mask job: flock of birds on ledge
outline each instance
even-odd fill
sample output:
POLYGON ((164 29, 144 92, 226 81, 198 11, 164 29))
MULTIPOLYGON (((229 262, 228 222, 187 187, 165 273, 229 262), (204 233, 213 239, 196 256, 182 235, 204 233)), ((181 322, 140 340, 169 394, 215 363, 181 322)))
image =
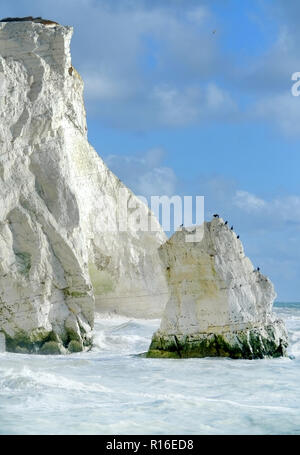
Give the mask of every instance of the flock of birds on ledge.
MULTIPOLYGON (((258 267, 254 270, 252 271, 254 272, 258 272, 260 271, 260 267, 258 267)), ((214 214, 213 217, 215 218, 219 218, 219 214, 214 214)), ((224 226, 227 226, 228 225, 228 221, 225 221, 224 224, 224 226)), ((234 228, 233 227, 232 225, 230 229, 232 232, 234 228)), ((237 235, 237 239, 240 239, 240 237, 241 236, 237 235)), ((181 224, 180 227, 183 227, 183 224, 181 224)))
MULTIPOLYGON (((252 272, 258 272, 260 271, 260 267, 258 267, 252 272)), ((219 218, 219 215, 218 214, 214 214, 213 217, 215 218, 219 218)), ((225 220, 224 225, 228 225, 228 221, 226 221, 225 220)), ((231 231, 233 231, 233 226, 230 227, 231 231)), ((241 238, 239 237, 241 236, 237 235, 237 239, 241 238)))

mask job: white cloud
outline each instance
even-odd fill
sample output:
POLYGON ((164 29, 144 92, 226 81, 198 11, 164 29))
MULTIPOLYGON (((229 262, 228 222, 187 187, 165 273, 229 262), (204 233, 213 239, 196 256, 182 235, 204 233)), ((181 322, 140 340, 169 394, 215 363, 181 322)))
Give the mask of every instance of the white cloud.
POLYGON ((271 219, 272 226, 284 223, 300 224, 300 196, 296 195, 280 196, 275 197, 269 200, 265 200, 247 191, 237 190, 233 198, 233 205, 252 216, 258 216, 261 220, 261 217, 268 220, 269 224, 271 219))
POLYGON ((88 71, 82 74, 83 80, 84 80, 85 94, 86 99, 90 99, 95 101, 121 99, 128 97, 130 94, 130 86, 124 83, 120 80, 115 80, 113 75, 105 74, 105 71, 99 72, 92 70, 93 71, 88 71))
POLYGON ((198 103, 201 103, 201 89, 190 87, 181 91, 173 87, 165 85, 161 85, 153 88, 152 98, 157 107, 157 113, 159 116, 161 122, 165 125, 177 126, 195 123, 199 115, 198 103))
POLYGON ((142 155, 123 156, 115 155, 109 155, 104 159, 107 164, 121 179, 129 187, 138 195, 146 197, 150 197, 156 195, 163 195, 172 196, 176 191, 177 177, 172 169, 161 164, 165 153, 161 148, 152 148, 142 155))
POLYGON ((248 212, 251 212, 263 209, 266 205, 266 202, 262 199, 246 191, 238 190, 235 195, 233 201, 234 205, 235 205, 239 208, 248 212))
POLYGON ((298 135, 300 132, 299 111, 300 107, 300 99, 297 97, 293 97, 291 92, 292 82, 287 80, 287 88, 286 92, 271 96, 266 97, 258 101, 253 111, 254 116, 276 125, 286 134, 291 136, 298 135))
POLYGON ((282 25, 279 30, 277 41, 274 47, 277 52, 289 52, 293 45, 293 38, 286 25, 282 25))
POLYGON ((155 168, 149 171, 142 175, 138 176, 137 188, 140 195, 144 195, 146 197, 167 195, 168 196, 174 195, 176 190, 176 182, 177 178, 174 172, 171 168, 165 167, 161 167, 159 168, 155 168))
POLYGON ((270 204, 270 209, 274 215, 286 222, 292 222, 290 223, 300 224, 300 196, 294 195, 290 195, 283 197, 279 198, 275 198, 270 204))
POLYGON ((204 20, 205 20, 208 18, 209 14, 209 12, 207 8, 203 6, 199 6, 195 8, 187 11, 186 16, 189 21, 197 25, 202 25, 204 20))
POLYGON ((170 126, 180 126, 189 125, 201 122, 206 122, 212 118, 219 119, 220 117, 231 116, 235 114, 237 110, 236 106, 230 95, 215 84, 211 83, 201 88, 194 85, 181 89, 167 85, 160 85, 155 87, 151 96, 156 105, 155 108, 162 124, 170 126))
POLYGON ((237 110, 237 106, 231 96, 228 92, 222 89, 215 84, 211 83, 207 85, 205 97, 206 95, 207 106, 210 113, 216 115, 220 112, 223 114, 227 113, 235 113, 237 110))

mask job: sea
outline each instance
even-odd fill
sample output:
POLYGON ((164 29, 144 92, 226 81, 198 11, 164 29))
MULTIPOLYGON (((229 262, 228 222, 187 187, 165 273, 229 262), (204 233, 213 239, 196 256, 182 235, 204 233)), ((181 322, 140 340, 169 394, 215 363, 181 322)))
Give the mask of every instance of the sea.
POLYGON ((159 320, 142 320, 106 315, 97 316, 95 327, 95 344, 92 351, 64 356, 49 356, 0 353, 0 434, 7 435, 56 435, 67 434, 138 435, 143 434, 166 435, 185 435, 200 434, 213 435, 262 434, 273 435, 300 434, 300 303, 275 303, 274 310, 285 322, 289 332, 289 356, 284 358, 255 360, 235 360, 224 358, 182 359, 148 359, 137 355, 147 350, 153 333, 159 326, 159 320))

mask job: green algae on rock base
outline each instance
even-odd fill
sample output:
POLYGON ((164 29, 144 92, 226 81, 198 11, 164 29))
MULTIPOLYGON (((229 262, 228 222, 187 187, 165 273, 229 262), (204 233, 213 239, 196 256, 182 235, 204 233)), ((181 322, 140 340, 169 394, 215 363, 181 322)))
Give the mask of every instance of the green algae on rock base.
POLYGON ((5 338, 6 351, 22 354, 33 354, 52 355, 56 355, 80 352, 92 345, 91 340, 83 339, 74 339, 68 332, 63 339, 56 333, 52 331, 50 332, 41 329, 34 331, 29 335, 22 331, 20 331, 12 337, 2 332, 5 338))
POLYGON ((51 341, 44 343, 39 352, 39 354, 50 355, 58 355, 62 353, 62 346, 58 343, 54 341, 51 341))
POLYGON ((84 351, 83 350, 83 344, 76 340, 71 340, 68 346, 68 351, 71 353, 75 353, 84 351))
POLYGON ((13 337, 10 336, 2 329, 6 339, 6 349, 8 352, 25 353, 33 353, 38 351, 45 342, 51 340, 51 332, 43 329, 37 329, 33 331, 29 334, 24 331, 20 330, 19 332, 15 333, 13 337))
POLYGON ((285 356, 288 342, 286 338, 277 335, 281 333, 282 327, 282 321, 276 321, 273 325, 232 332, 225 332, 221 334, 216 334, 212 333, 208 334, 202 333, 190 335, 161 335, 158 333, 154 334, 147 356, 149 358, 189 358, 196 357, 200 358, 207 357, 229 357, 235 359, 256 359, 270 357, 278 357, 285 356))

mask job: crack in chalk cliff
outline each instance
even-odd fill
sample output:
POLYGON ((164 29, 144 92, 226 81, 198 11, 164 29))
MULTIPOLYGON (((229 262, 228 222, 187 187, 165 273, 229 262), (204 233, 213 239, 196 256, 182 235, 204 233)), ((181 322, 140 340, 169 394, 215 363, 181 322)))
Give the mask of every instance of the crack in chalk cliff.
POLYGON ((182 357, 180 348, 178 339, 176 335, 174 335, 174 341, 178 355, 181 358, 182 357))

